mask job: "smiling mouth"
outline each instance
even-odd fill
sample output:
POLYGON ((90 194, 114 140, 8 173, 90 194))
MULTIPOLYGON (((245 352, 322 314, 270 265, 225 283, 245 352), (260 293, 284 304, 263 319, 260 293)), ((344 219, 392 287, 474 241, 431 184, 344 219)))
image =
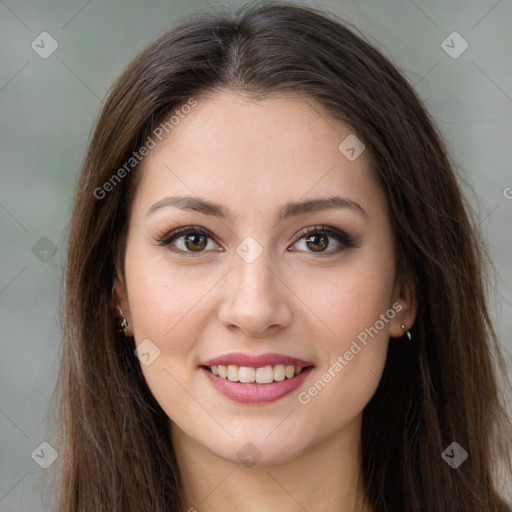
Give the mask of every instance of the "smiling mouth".
POLYGON ((244 366, 230 365, 222 365, 202 366, 207 370, 217 377, 234 382, 253 384, 270 384, 274 382, 279 382, 292 379, 307 368, 312 368, 312 366, 298 366, 279 364, 277 365, 269 365, 257 368, 244 366))

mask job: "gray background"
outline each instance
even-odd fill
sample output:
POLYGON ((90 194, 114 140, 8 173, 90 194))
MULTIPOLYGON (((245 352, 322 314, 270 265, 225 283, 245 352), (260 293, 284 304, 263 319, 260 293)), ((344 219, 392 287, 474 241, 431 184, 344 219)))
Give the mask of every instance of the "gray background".
MULTIPOLYGON (((58 1, 0 0, 0 323, 1 341, 0 374, 0 511, 53 510, 51 503, 41 504, 41 488, 49 487, 58 462, 43 470, 30 456, 42 441, 53 443, 52 426, 54 413, 47 405, 57 374, 60 341, 59 314, 66 233, 76 179, 94 123, 111 84, 136 53, 190 12, 226 9, 212 0, 179 1, 89 0, 58 1), (58 49, 44 60, 30 46, 44 30, 58 42, 58 49)), ((329 10, 357 26, 392 60, 412 83, 445 134, 454 161, 463 176, 499 275, 491 285, 493 315, 512 370, 512 241, 510 225, 512 207, 512 135, 512 30, 512 3, 508 0, 456 1, 368 0, 357 2, 304 2, 329 10), (442 48, 442 42, 456 30, 470 45, 458 58, 453 58, 442 48)), ((453 44, 452 52, 462 47, 456 38, 453 44)), ((242 3, 234 0, 227 5, 236 6, 242 3)), ((510 394, 504 398, 512 403, 510 394)))

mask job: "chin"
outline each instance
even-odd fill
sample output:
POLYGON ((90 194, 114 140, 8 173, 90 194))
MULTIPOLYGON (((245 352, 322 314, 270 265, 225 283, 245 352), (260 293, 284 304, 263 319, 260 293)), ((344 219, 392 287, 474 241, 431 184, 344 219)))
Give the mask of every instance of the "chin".
POLYGON ((241 464, 251 467, 257 464, 258 467, 262 467, 281 464, 289 461, 300 455, 305 449, 305 441, 301 435, 301 439, 292 437, 288 433, 284 432, 280 435, 272 431, 275 427, 274 423, 272 428, 245 430, 243 434, 236 435, 228 440, 225 438, 220 442, 212 445, 211 439, 205 439, 205 447, 212 453, 218 457, 232 463, 241 464))

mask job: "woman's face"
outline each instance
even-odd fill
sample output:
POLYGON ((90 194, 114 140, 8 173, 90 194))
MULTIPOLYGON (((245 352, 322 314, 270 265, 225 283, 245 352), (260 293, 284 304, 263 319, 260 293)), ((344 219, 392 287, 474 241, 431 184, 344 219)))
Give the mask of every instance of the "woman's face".
POLYGON ((393 238, 385 198, 371 175, 367 156, 347 125, 328 120, 314 102, 288 93, 254 102, 234 93, 224 92, 201 100, 143 160, 142 175, 131 209, 125 262, 126 288, 116 284, 123 311, 134 334, 145 379, 154 396, 171 420, 173 439, 234 462, 259 459, 260 464, 286 461, 337 435, 359 432, 362 411, 376 390, 385 364, 389 336, 402 336, 401 324, 411 325, 414 317, 410 286, 396 274, 393 238))

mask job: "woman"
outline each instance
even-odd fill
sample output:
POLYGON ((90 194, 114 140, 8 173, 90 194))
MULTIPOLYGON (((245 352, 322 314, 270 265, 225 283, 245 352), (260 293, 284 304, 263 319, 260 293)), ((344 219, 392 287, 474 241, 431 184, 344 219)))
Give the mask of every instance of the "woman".
POLYGON ((314 10, 289 4, 249 6, 232 15, 196 16, 163 36, 133 61, 114 86, 99 118, 79 180, 70 229, 64 317, 65 339, 60 377, 61 511, 297 511, 505 511, 508 506, 498 487, 510 477, 510 422, 499 398, 499 376, 508 385, 503 358, 489 317, 484 290, 484 255, 441 140, 414 91, 386 58, 343 25, 314 10))

